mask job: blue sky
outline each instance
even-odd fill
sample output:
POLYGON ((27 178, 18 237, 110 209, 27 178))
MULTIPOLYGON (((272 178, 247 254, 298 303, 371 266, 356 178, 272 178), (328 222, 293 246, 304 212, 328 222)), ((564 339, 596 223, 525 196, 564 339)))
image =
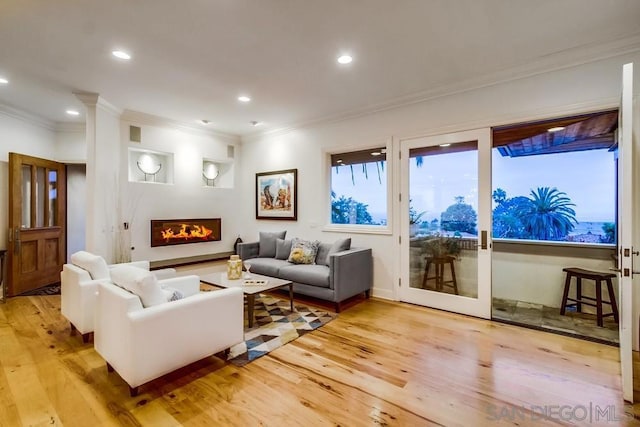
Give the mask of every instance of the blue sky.
MULTIPOLYGON (((506 191, 508 197, 529 196, 531 189, 544 186, 555 187, 564 192, 575 203, 576 217, 580 222, 601 221, 615 222, 615 166, 613 154, 604 150, 595 150, 567 153, 517 157, 502 157, 497 150, 493 150, 492 160, 493 176, 493 189, 500 187, 506 191)), ((441 212, 454 203, 456 196, 461 196, 477 210, 477 152, 468 152, 424 157, 424 163, 419 169, 411 158, 410 171, 410 196, 417 212, 427 211, 423 219, 440 218, 441 212)), ((343 166, 338 174, 332 172, 332 187, 336 192, 369 205, 369 212, 376 218, 383 217, 386 209, 385 187, 386 167, 380 184, 375 167, 368 167, 368 180, 360 167, 354 166, 354 187, 348 166, 343 166)))

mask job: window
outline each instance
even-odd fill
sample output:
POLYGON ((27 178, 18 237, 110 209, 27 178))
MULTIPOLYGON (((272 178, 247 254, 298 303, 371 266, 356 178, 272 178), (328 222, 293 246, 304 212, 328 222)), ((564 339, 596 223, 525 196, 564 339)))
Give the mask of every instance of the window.
POLYGON ((612 111, 575 118, 559 119, 569 123, 560 124, 545 122, 542 128, 539 123, 494 130, 494 147, 492 155, 493 185, 493 238, 572 242, 595 244, 614 244, 616 228, 616 165, 614 132, 617 126, 617 112, 612 111), (507 135, 517 135, 517 140, 507 135))
POLYGON ((351 152, 331 154, 331 224, 345 224, 375 226, 386 226, 388 218, 387 199, 387 176, 386 147, 377 147, 370 149, 351 152))

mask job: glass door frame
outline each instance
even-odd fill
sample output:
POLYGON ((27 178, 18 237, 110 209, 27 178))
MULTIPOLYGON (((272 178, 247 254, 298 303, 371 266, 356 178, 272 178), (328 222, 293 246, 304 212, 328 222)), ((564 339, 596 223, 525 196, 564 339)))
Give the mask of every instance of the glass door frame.
POLYGON ((491 269, 492 265, 491 254, 492 250, 491 229, 492 202, 491 195, 491 128, 478 129, 444 134, 419 136, 399 139, 400 161, 400 224, 400 280, 398 286, 398 294, 401 301, 487 319, 491 319, 491 269), (415 148, 434 146, 447 143, 453 144, 477 140, 478 148, 478 219, 479 243, 484 230, 486 234, 486 249, 478 243, 478 298, 472 298, 410 287, 410 243, 409 204, 409 184, 410 149, 415 148))

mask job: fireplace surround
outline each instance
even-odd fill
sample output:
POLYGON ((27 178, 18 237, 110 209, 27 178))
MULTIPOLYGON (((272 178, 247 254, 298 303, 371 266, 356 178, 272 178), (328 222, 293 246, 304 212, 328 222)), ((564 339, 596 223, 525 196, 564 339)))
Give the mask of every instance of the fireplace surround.
POLYGON ((151 220, 151 247, 166 246, 193 243, 216 241, 221 241, 221 218, 201 218, 199 219, 179 219, 151 220))

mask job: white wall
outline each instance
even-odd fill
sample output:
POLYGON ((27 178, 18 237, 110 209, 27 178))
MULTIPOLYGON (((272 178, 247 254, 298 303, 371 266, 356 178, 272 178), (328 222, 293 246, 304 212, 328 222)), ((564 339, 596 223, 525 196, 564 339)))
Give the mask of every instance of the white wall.
MULTIPOLYGON (((231 251, 239 229, 243 228, 240 200, 248 196, 240 192, 237 188, 213 188, 204 186, 202 180, 202 158, 226 161, 232 160, 238 166, 239 156, 238 138, 193 130, 180 129, 170 125, 150 125, 133 121, 123 120, 121 124, 121 160, 124 191, 121 208, 122 214, 121 222, 130 222, 130 244, 135 248, 132 252, 132 260, 166 260, 231 251), (218 218, 222 218, 222 240, 217 242, 206 242, 151 248, 150 243, 150 220, 158 219, 218 218), (173 184, 165 184, 149 182, 128 182, 126 168, 129 163, 127 157, 129 147, 156 151, 173 154, 173 184), (141 143, 129 141, 129 125, 141 126, 142 135, 141 143), (235 159, 227 159, 227 145, 235 146, 235 159)), ((235 167, 234 183, 238 182, 237 167, 235 167)))
MULTIPOLYGON (((241 193, 253 195, 255 172, 298 167, 298 222, 257 221, 254 215, 254 200, 251 196, 242 198, 243 236, 244 240, 256 240, 258 231, 288 229, 288 236, 303 236, 328 241, 335 239, 335 233, 322 233, 321 226, 326 223, 328 209, 326 195, 330 191, 324 181, 325 150, 371 146, 391 138, 395 141, 408 137, 443 133, 596 110, 615 106, 620 94, 622 65, 633 60, 640 65, 640 54, 618 57, 469 91, 367 115, 271 135, 260 135, 243 138, 243 160, 241 193)), ((398 245, 399 223, 393 223, 394 235, 352 234, 354 246, 372 246, 375 266, 374 283, 374 295, 395 298, 400 266, 398 245)), ((398 144, 394 144, 392 158, 397 158, 398 144)), ((636 72, 636 93, 640 74, 636 72)), ((549 282, 558 279, 549 276, 549 282)), ((396 209, 396 218, 401 213, 396 209)))
POLYGON ((67 235, 67 260, 70 260, 70 255, 78 251, 85 249, 86 225, 86 168, 84 164, 69 164, 67 167, 67 225, 66 229, 67 235))
POLYGON ((57 129, 55 135, 55 157, 58 162, 67 164, 86 163, 87 157, 86 132, 84 124, 70 125, 63 126, 57 129))

